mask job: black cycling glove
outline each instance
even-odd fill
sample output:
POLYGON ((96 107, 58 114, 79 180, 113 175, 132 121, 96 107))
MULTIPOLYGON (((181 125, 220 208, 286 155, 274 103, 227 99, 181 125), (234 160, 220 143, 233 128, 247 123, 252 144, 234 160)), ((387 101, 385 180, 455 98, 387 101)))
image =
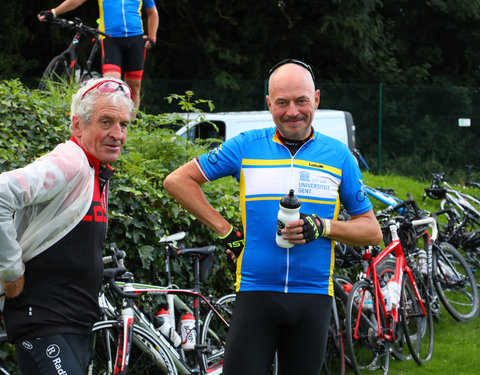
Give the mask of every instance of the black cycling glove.
POLYGON ((231 229, 226 236, 222 237, 219 237, 223 242, 227 248, 229 250, 233 252, 236 258, 238 258, 244 248, 244 236, 239 230, 232 226, 231 229))
POLYGON ((302 227, 303 231, 303 235, 306 243, 312 242, 320 237, 324 236, 325 230, 324 220, 316 215, 308 215, 300 213, 300 219, 303 219, 304 223, 302 227))
POLYGON ((41 16, 43 16, 45 17, 47 21, 49 21, 54 18, 54 15, 52 11, 50 10, 43 10, 39 12, 40 17, 41 16))

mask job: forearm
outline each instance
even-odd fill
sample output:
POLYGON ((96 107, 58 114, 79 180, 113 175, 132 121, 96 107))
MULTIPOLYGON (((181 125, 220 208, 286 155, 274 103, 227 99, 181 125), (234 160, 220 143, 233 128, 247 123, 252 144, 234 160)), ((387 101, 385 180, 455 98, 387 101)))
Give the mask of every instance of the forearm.
POLYGON ((219 212, 214 209, 206 199, 201 188, 201 184, 205 181, 194 162, 191 161, 170 174, 164 181, 164 186, 173 198, 186 210, 194 216, 201 222, 213 230, 217 235, 222 236, 226 235, 232 226, 221 216, 219 212))
POLYGON ((378 245, 382 239, 382 233, 377 221, 373 215, 373 219, 369 216, 360 216, 356 217, 352 217, 352 219, 348 221, 344 221, 330 220, 330 233, 327 238, 353 246, 359 246, 378 245))
POLYGON ((55 8, 53 8, 57 16, 68 12, 76 8, 85 2, 87 0, 66 0, 63 2, 55 8))
POLYGON ((156 38, 159 22, 158 12, 156 7, 147 10, 148 20, 148 38, 152 39, 156 42, 156 38))

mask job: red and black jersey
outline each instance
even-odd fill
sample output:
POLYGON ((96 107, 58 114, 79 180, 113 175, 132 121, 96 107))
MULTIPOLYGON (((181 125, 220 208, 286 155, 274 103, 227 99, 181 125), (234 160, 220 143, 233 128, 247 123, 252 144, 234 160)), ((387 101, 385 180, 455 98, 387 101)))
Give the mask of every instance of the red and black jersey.
POLYGON ((5 300, 4 316, 9 340, 13 342, 60 333, 89 333, 93 324, 99 315, 98 298, 103 276, 103 266, 102 259, 104 243, 107 231, 108 182, 114 171, 108 166, 102 169, 98 160, 85 152, 91 165, 95 170, 94 189, 93 198, 89 209, 83 220, 64 237, 52 246, 25 264, 25 288, 18 297, 5 300))

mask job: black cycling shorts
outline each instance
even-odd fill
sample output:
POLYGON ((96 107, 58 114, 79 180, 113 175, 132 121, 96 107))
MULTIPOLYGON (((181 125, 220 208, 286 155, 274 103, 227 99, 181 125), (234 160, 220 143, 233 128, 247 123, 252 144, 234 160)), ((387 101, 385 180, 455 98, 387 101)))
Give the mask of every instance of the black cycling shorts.
POLYGON ((290 375, 294 374, 311 375, 319 375, 327 343, 332 303, 332 298, 326 295, 291 293, 265 292, 239 292, 236 297, 235 306, 226 344, 223 371, 223 375, 263 375, 267 374, 277 350, 279 375, 290 375))
POLYGON ((92 354, 91 335, 69 334, 57 334, 44 337, 21 341, 16 344, 16 357, 18 366, 23 375, 60 375, 64 374, 73 375, 85 375, 92 354))
POLYGON ((115 72, 123 74, 125 78, 136 79, 141 80, 143 74, 145 57, 146 52, 145 45, 145 40, 143 39, 143 35, 135 35, 137 36, 125 37, 116 37, 106 38, 102 40, 102 73, 115 72))

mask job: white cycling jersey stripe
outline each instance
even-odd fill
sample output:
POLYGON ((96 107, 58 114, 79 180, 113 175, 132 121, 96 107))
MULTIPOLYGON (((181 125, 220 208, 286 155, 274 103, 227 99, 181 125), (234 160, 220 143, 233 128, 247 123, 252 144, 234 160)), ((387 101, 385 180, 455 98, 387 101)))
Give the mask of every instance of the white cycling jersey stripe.
POLYGON ((340 182, 339 178, 323 171, 311 170, 296 167, 266 168, 254 167, 256 168, 243 168, 243 172, 246 182, 247 180, 245 195, 246 199, 252 199, 256 197, 263 197, 267 196, 280 197, 286 194, 290 188, 294 189, 296 194, 305 198, 319 199, 336 201, 337 197, 337 187, 340 182), (290 182, 290 170, 292 177, 290 182))

